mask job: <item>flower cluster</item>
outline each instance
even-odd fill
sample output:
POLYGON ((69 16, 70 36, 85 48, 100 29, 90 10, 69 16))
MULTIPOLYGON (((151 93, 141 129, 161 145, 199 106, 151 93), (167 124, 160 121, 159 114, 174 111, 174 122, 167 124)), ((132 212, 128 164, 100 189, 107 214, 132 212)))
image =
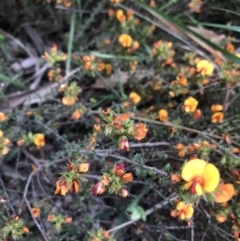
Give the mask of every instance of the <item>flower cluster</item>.
POLYGON ((105 172, 104 172, 102 177, 100 181, 92 187, 92 193, 95 195, 100 195, 106 191, 107 189, 109 193, 113 193, 117 194, 122 197, 126 198, 129 194, 125 184, 129 183, 133 180, 133 176, 132 173, 126 173, 125 171, 125 167, 123 163, 119 164, 118 164, 113 167, 109 166, 105 172))
POLYGON ((122 47, 126 49, 127 53, 131 53, 133 51, 137 50, 139 47, 139 42, 135 40, 133 40, 133 38, 128 34, 121 34, 118 39, 119 42, 122 47))
POLYGON ((12 215, 6 226, 2 228, 1 233, 2 235, 3 233, 3 237, 6 238, 11 234, 11 235, 15 241, 16 240, 21 239, 23 235, 29 232, 29 230, 25 225, 23 219, 16 215, 12 215))
POLYGON ((55 45, 54 43, 52 47, 51 47, 49 52, 45 52, 43 56, 41 57, 44 59, 49 63, 49 66, 53 66, 58 62, 65 61, 67 57, 68 56, 64 53, 58 51, 56 43, 55 45))
POLYGON ((174 67, 177 65, 174 63, 173 62, 173 57, 175 53, 175 52, 172 48, 172 42, 169 42, 160 40, 156 42, 153 45, 152 50, 152 54, 151 52, 152 57, 155 57, 162 61, 163 61, 162 64, 163 67, 167 65, 171 65, 169 66, 174 67))
POLYGON ((179 96, 181 94, 187 94, 188 92, 188 87, 187 89, 188 83, 188 81, 186 77, 183 73, 179 73, 176 78, 176 80, 173 80, 170 85, 169 88, 170 88, 169 95, 172 97, 179 96))
POLYGON ((87 241, 114 241, 116 240, 112 238, 109 233, 101 228, 100 228, 96 230, 94 229, 95 230, 90 230, 88 233, 87 241))
POLYGON ((118 144, 118 145, 121 150, 129 151, 129 144, 128 140, 129 138, 133 138, 137 140, 142 140, 146 135, 148 131, 144 123, 134 124, 134 120, 131 120, 129 114, 123 113, 125 114, 115 114, 111 109, 107 108, 103 110, 102 114, 102 118, 104 122, 101 126, 101 130, 104 135, 109 137, 113 140, 119 143, 118 144))
POLYGON ((182 158, 186 156, 187 155, 193 155, 197 154, 198 155, 202 158, 207 158, 209 155, 212 149, 216 149, 216 145, 214 144, 210 144, 208 141, 204 140, 203 141, 195 142, 192 144, 185 146, 181 143, 177 143, 179 144, 175 145, 175 149, 177 150, 178 154, 178 156, 182 158))
POLYGON ((47 221, 53 223, 57 231, 60 232, 62 228, 63 225, 66 224, 67 224, 72 222, 72 217, 66 216, 64 216, 60 214, 50 214, 49 216, 48 214, 47 221))
POLYGON ((62 99, 62 104, 68 106, 74 105, 76 103, 77 99, 77 95, 81 92, 81 88, 78 86, 76 82, 72 82, 71 84, 67 85, 62 85, 59 89, 58 91, 64 93, 64 97, 62 99))
POLYGON ((78 193, 80 190, 80 183, 88 180, 82 175, 82 173, 86 173, 89 170, 90 164, 86 162, 87 163, 77 163, 69 162, 67 165, 67 172, 63 173, 61 177, 60 177, 58 181, 57 179, 55 193, 53 194, 60 194, 64 196, 68 192, 70 191, 71 192, 74 194, 78 193))
POLYGON ((9 147, 11 143, 9 139, 3 136, 5 135, 3 133, 0 129, 0 156, 5 155, 9 152, 9 147))
POLYGON ((172 213, 173 216, 177 216, 181 219, 189 219, 193 214, 193 208, 194 202, 198 202, 200 197, 203 196, 207 200, 211 201, 212 200, 217 203, 221 203, 229 201, 233 196, 235 194, 235 190, 233 185, 229 183, 220 183, 220 175, 219 171, 215 165, 200 159, 195 158, 190 160, 184 164, 180 175, 178 174, 174 174, 171 179, 173 184, 180 183, 182 186, 182 192, 181 196, 184 197, 184 201, 178 202, 176 209, 172 213), (188 204, 185 203, 188 202, 188 204))
POLYGON ((42 148, 45 144, 46 143, 44 134, 40 133, 32 134, 34 133, 29 132, 28 134, 23 136, 20 140, 17 141, 17 145, 20 146, 25 145, 23 144, 27 145, 31 145, 32 144, 38 149, 42 148))

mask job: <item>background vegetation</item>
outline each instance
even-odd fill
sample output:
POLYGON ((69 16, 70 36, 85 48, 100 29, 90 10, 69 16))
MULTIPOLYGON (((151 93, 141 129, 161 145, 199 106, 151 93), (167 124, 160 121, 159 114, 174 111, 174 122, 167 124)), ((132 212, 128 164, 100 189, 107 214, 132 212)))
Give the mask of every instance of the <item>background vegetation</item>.
POLYGON ((239 86, 240 80, 239 18, 240 4, 239 0, 220 1, 190 0, 134 0, 130 1, 110 0, 7 0, 0 3, 0 240, 12 240, 43 241, 66 240, 106 241, 115 240, 125 241, 186 240, 240 240, 240 222, 239 195, 240 144, 239 121, 240 109, 238 104, 240 100, 239 86))

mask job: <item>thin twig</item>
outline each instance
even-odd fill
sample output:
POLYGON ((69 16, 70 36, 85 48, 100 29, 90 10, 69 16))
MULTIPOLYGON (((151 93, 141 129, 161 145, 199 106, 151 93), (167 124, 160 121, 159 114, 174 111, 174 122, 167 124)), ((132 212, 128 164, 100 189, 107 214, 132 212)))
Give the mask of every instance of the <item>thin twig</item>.
POLYGON ((97 152, 95 153, 99 156, 106 157, 108 156, 109 157, 117 158, 131 164, 135 166, 139 166, 147 170, 149 170, 155 173, 157 173, 161 175, 166 176, 167 174, 167 173, 154 167, 152 167, 142 164, 139 163, 131 160, 124 157, 123 157, 113 154, 97 152))
POLYGON ((172 145, 171 143, 167 142, 156 142, 150 143, 151 142, 147 143, 129 143, 129 147, 131 148, 135 148, 142 147, 142 148, 147 147, 153 147, 164 146, 168 146, 172 145))
POLYGON ((7 192, 4 184, 2 178, 1 173, 0 176, 0 183, 2 187, 3 192, 6 197, 8 201, 9 206, 13 214, 15 214, 15 211, 12 205, 11 204, 10 199, 7 192))
POLYGON ((32 210, 29 202, 27 198, 25 197, 24 196, 24 200, 28 208, 30 213, 31 213, 32 218, 36 226, 42 235, 45 241, 48 241, 48 239, 43 228, 38 222, 36 218, 34 216, 32 212, 32 210))

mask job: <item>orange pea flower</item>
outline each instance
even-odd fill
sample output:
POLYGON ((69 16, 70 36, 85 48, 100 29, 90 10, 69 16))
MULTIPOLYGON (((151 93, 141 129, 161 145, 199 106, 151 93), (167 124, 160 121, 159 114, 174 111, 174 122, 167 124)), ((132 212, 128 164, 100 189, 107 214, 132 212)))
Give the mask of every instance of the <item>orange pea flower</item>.
POLYGON ((92 187, 92 191, 91 189, 93 195, 100 195, 105 192, 109 184, 109 178, 105 175, 103 175, 102 179, 92 187))
POLYGON ((123 127, 124 122, 130 119, 128 114, 124 113, 125 114, 115 115, 113 118, 113 124, 116 130, 117 128, 117 130, 123 127))
POLYGON ((147 133, 148 133, 148 129, 147 129, 145 124, 141 123, 139 124, 137 124, 133 125, 134 133, 134 138, 137 140, 141 140, 146 137, 147 133))
POLYGON ((62 104, 68 106, 72 105, 76 103, 76 97, 75 96, 71 96, 71 97, 66 96, 62 98, 62 104))
POLYGON ((185 204, 184 202, 180 202, 176 205, 176 209, 171 211, 171 216, 173 217, 177 217, 182 220, 187 220, 191 218, 193 216, 194 210, 192 206, 192 204, 185 204))
POLYGON ((123 187, 119 189, 118 194, 119 196, 125 198, 129 196, 129 193, 127 189, 123 187))
POLYGON ((216 216, 216 220, 220 223, 222 223, 226 221, 227 219, 227 217, 220 214, 217 214, 216 216))
POLYGON ((190 96, 190 97, 187 98, 184 102, 183 108, 185 112, 190 113, 194 112, 196 110, 198 103, 198 101, 194 98, 190 96))
POLYGON ((55 194, 61 194, 61 195, 65 196, 68 191, 68 186, 66 182, 63 182, 59 180, 56 182, 56 187, 54 195, 55 194))
POLYGON ((198 62, 196 66, 197 72, 204 76, 208 76, 212 75, 213 71, 214 71, 214 67, 212 63, 207 60, 202 60, 198 61, 198 62))
POLYGON ((211 111, 214 112, 219 112, 223 110, 223 106, 218 104, 215 104, 211 106, 211 111))
POLYGON ((224 116, 223 112, 217 112, 213 114, 211 118, 211 122, 214 123, 221 123, 223 121, 224 117, 224 116))
POLYGON ((4 122, 2 121, 6 120, 6 114, 2 112, 0 112, 0 122, 4 122))
POLYGON ((125 48, 131 47, 131 46, 133 42, 133 40, 131 36, 127 34, 121 34, 118 39, 120 44, 125 48))
POLYGON ((235 194, 235 190, 233 185, 229 183, 225 184, 220 184, 217 189, 214 193, 214 200, 216 203, 220 203, 229 201, 233 196, 235 194))
POLYGON ((122 9, 118 9, 116 12, 116 16, 119 21, 119 22, 123 22, 126 21, 126 16, 123 11, 122 9))
POLYGON ((71 223, 72 221, 72 217, 67 216, 65 217, 64 218, 64 223, 71 223))
POLYGON ((135 104, 138 104, 141 100, 141 96, 139 95, 135 92, 131 92, 129 95, 129 99, 135 104))
POLYGON ((210 193, 214 191, 217 187, 219 183, 220 179, 220 175, 218 169, 212 164, 205 161, 201 159, 193 159, 189 161, 183 166, 183 167, 181 175, 183 180, 187 182, 184 186, 185 189, 190 191, 191 194, 195 194, 199 196, 203 194, 205 192, 210 193))
POLYGON ((194 112, 193 117, 195 120, 200 120, 202 116, 202 111, 199 109, 198 109, 194 112))
POLYGON ((82 163, 80 164, 79 164, 78 168, 78 172, 82 173, 86 173, 89 169, 90 165, 90 163, 82 163))
POLYGON ((38 208, 32 208, 31 210, 33 214, 33 215, 35 218, 39 217, 40 213, 40 209, 38 208))
POLYGON ((180 175, 178 174, 173 174, 171 177, 171 183, 174 184, 175 184, 181 181, 182 179, 180 175))
POLYGON ((166 122, 168 119, 168 114, 167 110, 163 109, 160 109, 158 113, 158 118, 159 116, 160 121, 166 122))
POLYGON ((72 114, 70 118, 70 120, 78 120, 82 115, 82 110, 78 109, 76 110, 72 113, 72 114))
POLYGON ((38 133, 33 136, 33 140, 34 144, 38 147, 36 148, 40 148, 44 146, 45 144, 45 138, 43 134, 42 133, 38 133))
POLYGON ((80 186, 78 182, 74 180, 71 184, 70 191, 74 194, 78 193, 80 189, 80 186))

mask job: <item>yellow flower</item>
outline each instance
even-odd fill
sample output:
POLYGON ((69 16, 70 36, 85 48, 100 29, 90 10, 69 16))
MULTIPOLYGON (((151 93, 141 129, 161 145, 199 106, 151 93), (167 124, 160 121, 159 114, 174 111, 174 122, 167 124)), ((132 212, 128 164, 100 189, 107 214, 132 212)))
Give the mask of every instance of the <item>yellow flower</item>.
POLYGON ((66 96, 62 98, 62 104, 65 105, 69 106, 75 104, 76 102, 76 97, 74 96, 69 96, 71 97, 66 96))
POLYGON ((90 163, 83 163, 79 164, 78 168, 78 172, 84 173, 88 171, 90 166, 90 163))
POLYGON ((233 185, 229 183, 227 184, 220 184, 217 189, 214 193, 214 201, 217 203, 221 203, 229 201, 233 196, 235 194, 235 190, 233 185))
POLYGON ((35 218, 39 217, 40 213, 40 209, 38 208, 32 208, 31 210, 33 214, 33 215, 35 218))
POLYGON ((141 96, 139 95, 135 92, 131 92, 129 95, 130 100, 135 104, 138 104, 141 100, 141 96))
POLYGON ((184 102, 183 108, 185 112, 190 113, 195 112, 196 109, 198 104, 198 101, 194 98, 190 96, 190 97, 187 98, 184 102))
POLYGON ((119 22, 123 22, 126 21, 126 15, 124 14, 122 9, 118 9, 116 12, 116 16, 119 21, 119 22))
POLYGON ((223 106, 218 104, 215 104, 211 106, 211 111, 214 112, 219 112, 223 110, 223 106))
POLYGON ((201 195, 205 192, 210 193, 214 191, 217 187, 220 179, 220 175, 218 169, 212 164, 205 161, 201 159, 191 159, 193 160, 188 161, 183 167, 181 175, 183 180, 187 182, 184 186, 185 189, 190 191, 191 194, 195 194, 199 196, 201 195))
POLYGON ((204 76, 208 76, 212 75, 213 71, 214 71, 214 67, 212 63, 207 60, 200 60, 197 64, 196 66, 197 72, 204 76))
POLYGON ((211 118, 212 123, 221 123, 223 120, 224 116, 223 112, 217 112, 213 114, 211 118))
POLYGON ((158 113, 158 118, 159 116, 160 121, 166 122, 168 119, 168 114, 167 110, 163 109, 160 109, 158 113))
POLYGON ((120 44, 125 48, 131 47, 131 46, 133 42, 133 40, 131 36, 127 34, 121 34, 118 39, 120 44))
POLYGON ((39 148, 43 147, 45 144, 45 139, 43 134, 42 133, 38 133, 33 136, 33 141, 35 145, 39 148))
POLYGON ((179 202, 178 204, 177 202, 176 209, 171 211, 171 216, 173 217, 177 217, 182 220, 187 220, 191 218, 193 216, 194 210, 192 206, 192 204, 186 204, 183 202, 179 202))
POLYGON ((216 220, 220 223, 222 223, 226 221, 227 219, 227 217, 219 214, 216 215, 216 220))
POLYGON ((72 113, 72 114, 70 118, 72 120, 77 120, 81 117, 82 113, 82 110, 78 109, 76 110, 72 113))
POLYGON ((6 114, 2 112, 0 112, 0 122, 4 122, 2 121, 6 120, 6 114))

